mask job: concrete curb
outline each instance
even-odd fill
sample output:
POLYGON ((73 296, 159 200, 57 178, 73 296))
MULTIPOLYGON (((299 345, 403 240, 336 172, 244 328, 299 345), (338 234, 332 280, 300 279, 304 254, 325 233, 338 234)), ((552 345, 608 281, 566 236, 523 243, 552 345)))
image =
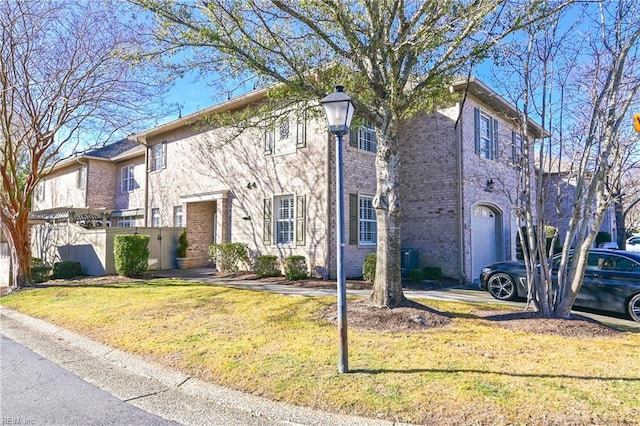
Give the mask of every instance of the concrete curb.
POLYGON ((164 418, 186 425, 339 425, 388 426, 400 423, 320 412, 306 407, 298 407, 225 388, 195 379, 178 371, 169 369, 100 343, 42 320, 31 317, 0 305, 0 333, 30 349, 90 383, 133 405, 164 418))

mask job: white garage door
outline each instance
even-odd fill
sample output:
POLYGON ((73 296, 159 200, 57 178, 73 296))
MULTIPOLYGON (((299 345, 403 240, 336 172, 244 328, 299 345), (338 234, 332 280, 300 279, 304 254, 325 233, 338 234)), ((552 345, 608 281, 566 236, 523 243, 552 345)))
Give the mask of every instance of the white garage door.
POLYGON ((496 227, 496 215, 491 209, 485 206, 476 206, 474 208, 471 220, 471 237, 472 277, 474 281, 479 280, 479 276, 483 267, 497 260, 496 227))

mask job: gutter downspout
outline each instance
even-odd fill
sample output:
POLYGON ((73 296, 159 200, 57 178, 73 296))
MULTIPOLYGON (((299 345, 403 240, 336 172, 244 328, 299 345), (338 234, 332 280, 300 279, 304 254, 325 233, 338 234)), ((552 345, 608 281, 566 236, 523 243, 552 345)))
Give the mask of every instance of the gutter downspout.
POLYGON ((84 189, 84 199, 86 209, 91 207, 88 204, 88 189, 89 177, 89 173, 88 160, 87 162, 83 162, 82 163, 81 158, 76 158, 76 162, 81 165, 83 165, 86 169, 84 189))
POLYGON ((464 230, 464 220, 465 214, 463 202, 464 202, 463 191, 463 172, 462 168, 463 160, 463 154, 462 139, 463 131, 462 121, 464 103, 459 102, 459 114, 458 119, 455 125, 456 129, 456 140, 458 152, 457 164, 458 194, 457 198, 459 215, 458 220, 459 268, 458 276, 460 281, 466 283, 467 279, 465 272, 465 265, 464 230))
MULTIPOLYGON (((326 217, 329 218, 331 217, 331 178, 330 179, 331 173, 330 167, 331 161, 331 147, 332 145, 331 136, 327 131, 327 142, 325 146, 327 147, 326 154, 325 168, 326 184, 326 217)), ((332 245, 330 240, 331 236, 331 222, 327 220, 327 225, 325 229, 325 239, 326 243, 325 248, 325 264, 327 267, 327 276, 322 278, 329 279, 331 275, 331 249, 332 245)))
POLYGON ((148 223, 149 217, 148 213, 149 195, 149 146, 148 148, 146 137, 136 138, 138 142, 142 142, 145 148, 145 168, 144 166, 145 174, 145 179, 144 202, 144 226, 146 227, 150 225, 148 223))

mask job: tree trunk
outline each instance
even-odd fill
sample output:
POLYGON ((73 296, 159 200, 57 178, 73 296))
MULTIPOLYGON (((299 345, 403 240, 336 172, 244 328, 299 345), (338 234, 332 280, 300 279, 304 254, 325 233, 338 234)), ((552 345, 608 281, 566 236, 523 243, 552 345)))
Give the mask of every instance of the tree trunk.
POLYGON ((616 225, 617 242, 619 250, 626 250, 626 235, 625 222, 624 207, 618 196, 614 202, 614 210, 616 225))
POLYGON ((401 260, 401 204, 399 198, 399 188, 400 156, 398 150, 398 136, 393 131, 391 136, 385 135, 384 142, 379 144, 376 159, 377 191, 373 203, 376 212, 378 233, 377 238, 376 274, 370 299, 374 304, 391 308, 408 304, 402 289, 400 258, 401 260))
POLYGON ((24 215, 19 215, 7 226, 3 226, 3 231, 8 239, 10 247, 13 276, 11 286, 13 289, 30 286, 32 282, 31 273, 31 251, 30 236, 28 220, 28 212, 24 215))

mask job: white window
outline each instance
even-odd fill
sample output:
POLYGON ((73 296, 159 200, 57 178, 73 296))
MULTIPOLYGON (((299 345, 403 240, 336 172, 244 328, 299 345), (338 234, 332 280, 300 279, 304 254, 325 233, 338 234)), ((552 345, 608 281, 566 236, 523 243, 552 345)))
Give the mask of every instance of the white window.
POLYGON ((45 183, 46 182, 42 181, 36 185, 35 189, 34 198, 35 196, 35 201, 40 202, 44 201, 45 195, 45 183))
POLYGON ((135 219, 131 218, 119 218, 118 221, 118 226, 121 227, 134 227, 135 225, 135 219))
POLYGON ((156 171, 160 170, 166 166, 166 143, 159 143, 152 146, 151 150, 150 169, 152 171, 156 171))
POLYGON ((173 217, 174 221, 174 227, 183 227, 183 211, 182 206, 174 206, 174 213, 173 217))
POLYGON ((294 198, 291 194, 287 196, 277 197, 275 200, 275 209, 276 216, 275 220, 276 230, 276 244, 294 244, 294 239, 295 211, 294 198))
POLYGON ((513 164, 517 166, 522 164, 523 146, 523 142, 522 138, 520 134, 516 132, 512 132, 512 158, 513 164))
POLYGON ((278 127, 276 128, 277 136, 274 149, 274 154, 279 155, 290 154, 296 152, 296 142, 295 137, 292 137, 290 130, 290 120, 288 117, 284 117, 279 123, 278 127))
POLYGON ((281 155, 295 153, 298 148, 304 148, 306 145, 306 115, 305 110, 301 110, 284 117, 276 119, 266 126, 264 136, 264 147, 266 155, 281 155))
POLYGON ((79 169, 78 168, 77 177, 77 187, 80 188, 84 188, 86 184, 87 172, 87 168, 88 167, 84 166, 79 169))
POLYGON ((152 220, 151 226, 154 227, 159 227, 161 226, 161 222, 160 209, 158 208, 152 208, 151 214, 152 220))
POLYGON ((365 121, 358 131, 358 148, 362 150, 374 153, 377 152, 376 132, 375 127, 371 122, 365 121))
POLYGON ((480 152, 483 157, 488 159, 492 159, 492 150, 491 123, 491 119, 485 115, 481 113, 480 122, 480 152))
POLYGON ((365 245, 376 244, 377 238, 377 223, 375 211, 372 203, 373 198, 369 196, 359 196, 358 205, 358 213, 359 217, 358 228, 358 241, 360 245, 365 245))
POLYGON ((133 191, 135 188, 134 165, 130 165, 128 166, 122 167, 121 172, 121 193, 125 193, 133 191))
POLYGON ((498 122, 477 108, 474 108, 474 112, 475 152, 483 158, 490 160, 497 158, 498 150, 498 122))

